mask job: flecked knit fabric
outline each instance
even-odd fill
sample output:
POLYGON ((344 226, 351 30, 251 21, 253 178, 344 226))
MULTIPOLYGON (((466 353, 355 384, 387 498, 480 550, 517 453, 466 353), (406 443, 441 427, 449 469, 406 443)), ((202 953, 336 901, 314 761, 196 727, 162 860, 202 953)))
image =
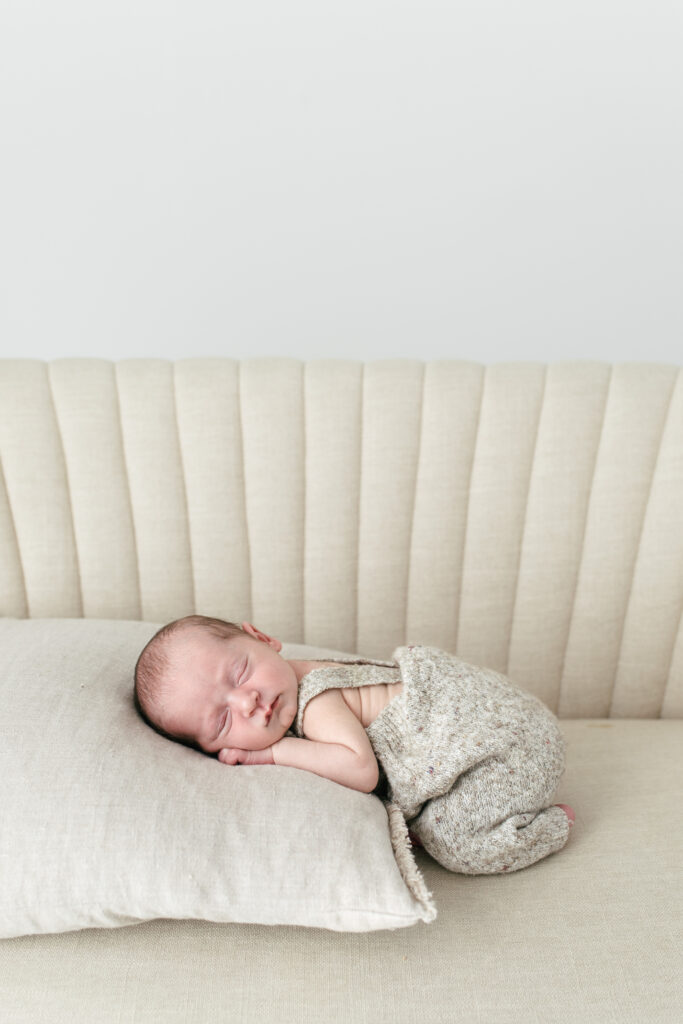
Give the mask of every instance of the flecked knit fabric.
POLYGON ((353 659, 332 659, 338 664, 314 669, 301 679, 294 733, 302 737, 303 713, 308 702, 323 690, 402 681, 403 692, 389 703, 365 730, 388 782, 390 801, 399 807, 410 827, 432 857, 452 871, 473 874, 513 871, 530 865, 565 846, 569 832, 569 820, 562 809, 550 805, 564 769, 565 744, 556 717, 538 698, 516 687, 502 674, 466 663, 454 655, 433 647, 413 645, 395 648, 391 662, 353 659))

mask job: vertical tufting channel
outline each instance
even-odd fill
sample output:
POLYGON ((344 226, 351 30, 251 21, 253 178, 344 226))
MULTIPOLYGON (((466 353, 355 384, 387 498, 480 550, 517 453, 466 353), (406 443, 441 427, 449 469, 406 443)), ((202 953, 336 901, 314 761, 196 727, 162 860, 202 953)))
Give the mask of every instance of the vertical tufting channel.
POLYGON ((80 574, 84 617, 100 618, 140 618, 140 608, 136 552, 118 410, 114 363, 93 359, 65 359, 51 362, 49 371, 53 400, 63 448, 80 574))
POLYGON ((409 360, 384 360, 366 363, 364 374, 359 518, 357 651, 368 656, 378 656, 403 642, 407 609, 407 586, 409 578, 409 558, 419 446, 424 364, 409 360))
POLYGON ((519 546, 518 561, 516 575, 515 592, 510 613, 510 622, 508 634, 508 648, 504 673, 509 674, 510 651, 515 624, 517 600, 518 596, 522 561, 525 555, 525 537, 530 516, 531 492, 534 480, 539 450, 539 438, 541 431, 541 422, 544 416, 548 399, 548 386, 549 368, 545 366, 542 395, 540 401, 539 413, 534 434, 534 440, 531 458, 531 466, 528 481, 523 520, 523 530, 519 546))
POLYGON ((605 716, 609 714, 637 555, 658 453, 676 374, 676 368, 646 364, 615 364, 613 370, 587 512, 586 527, 564 665, 559 711, 561 715, 578 717, 605 716))
POLYGON ((137 546, 141 616, 147 621, 162 622, 194 611, 194 597, 186 496, 175 404, 173 363, 162 360, 125 360, 116 364, 124 458, 127 468, 133 524, 137 546))
POLYGON ((543 399, 546 369, 542 364, 499 364, 487 367, 470 482, 456 651, 466 660, 506 673, 516 595, 521 548, 538 422, 543 399))
POLYGON ((361 411, 363 380, 363 363, 339 360, 313 360, 305 365, 306 491, 304 571, 304 642, 352 652, 356 645, 358 543, 358 513, 360 493, 361 411))
POLYGON ((26 589, 13 513, 10 504, 2 466, 2 460, 0 457, 0 565, 2 569, 2 586, 0 590, 0 616, 24 618, 28 616, 28 609, 26 589))
POLYGON ((273 357, 242 361, 240 373, 241 410, 244 451, 245 497, 251 557, 252 608, 251 619, 255 625, 272 635, 298 643, 303 637, 304 600, 303 585, 305 485, 305 440, 303 381, 304 363, 294 359, 273 357))
POLYGON ((469 491, 484 381, 485 369, 479 364, 454 360, 429 362, 425 367, 417 477, 415 483, 405 641, 424 643, 454 651, 456 647, 460 589, 469 491))
POLYGON ((610 717, 656 717, 660 708, 667 709, 675 692, 683 693, 683 666, 672 661, 683 609, 683 489, 681 485, 683 458, 681 443, 683 436, 683 372, 672 367, 664 369, 656 400, 664 416, 659 442, 655 442, 657 424, 653 424, 653 449, 657 450, 630 587, 610 708, 610 717), (648 688, 642 686, 643 678, 649 678, 648 688), (668 404, 665 395, 670 386, 668 404))
POLYGON ((192 560, 195 609, 200 613, 238 621, 251 618, 250 544, 244 493, 245 481, 240 399, 240 364, 232 359, 183 359, 175 363, 175 391, 179 441, 184 472, 192 560))
MULTIPOLYGON (((47 363, 30 360, 3 360, 0 372, 0 449, 6 497, 5 507, 8 515, 11 511, 19 558, 9 555, 9 602, 3 597, 2 605, 18 608, 20 603, 17 573, 19 563, 22 567, 26 593, 26 609, 30 617, 68 616, 79 617, 83 614, 69 488, 63 451, 50 388, 47 363)), ((8 524, 3 531, 7 544, 11 540, 8 524)))
MULTIPOLYGON (((675 637, 661 710, 661 718, 683 718, 683 601, 679 601, 681 611, 675 633, 675 637)), ((642 691, 649 689, 649 675, 644 675, 640 681, 642 691)))
POLYGON ((609 365, 598 363, 575 362, 550 365, 547 372, 543 409, 538 424, 525 518, 507 665, 509 675, 531 689, 555 711, 559 704, 564 655, 570 624, 582 549, 588 504, 607 398, 611 371, 609 365))

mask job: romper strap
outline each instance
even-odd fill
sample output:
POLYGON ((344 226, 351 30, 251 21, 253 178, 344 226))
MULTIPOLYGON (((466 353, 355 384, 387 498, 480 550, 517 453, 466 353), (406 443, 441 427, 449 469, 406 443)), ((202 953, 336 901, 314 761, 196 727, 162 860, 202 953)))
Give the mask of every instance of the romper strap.
POLYGON ((329 689, 350 688, 359 686, 401 681, 400 671, 395 662, 387 662, 364 660, 342 662, 338 659, 325 659, 339 663, 334 665, 326 665, 308 672, 300 681, 298 693, 298 707, 297 716, 292 728, 298 738, 303 736, 302 724, 305 709, 309 701, 322 692, 329 689))

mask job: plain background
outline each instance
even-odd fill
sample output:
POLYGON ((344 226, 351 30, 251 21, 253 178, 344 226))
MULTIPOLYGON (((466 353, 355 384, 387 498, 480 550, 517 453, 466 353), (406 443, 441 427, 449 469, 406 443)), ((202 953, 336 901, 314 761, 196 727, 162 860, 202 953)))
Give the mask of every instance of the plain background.
POLYGON ((681 362, 683 254, 683 6, 679 0, 581 0, 571 3, 542 0, 336 0, 116 0, 2 0, 0 19, 0 355, 49 359, 67 356, 153 357, 290 355, 297 358, 459 358, 480 361, 589 359, 681 362))

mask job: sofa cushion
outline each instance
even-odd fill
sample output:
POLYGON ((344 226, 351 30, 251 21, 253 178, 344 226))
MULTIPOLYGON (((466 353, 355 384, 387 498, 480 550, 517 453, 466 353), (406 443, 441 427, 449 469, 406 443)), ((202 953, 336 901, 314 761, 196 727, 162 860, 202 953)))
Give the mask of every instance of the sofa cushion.
MULTIPOLYGON (((3 823, 0 839, 0 937, 98 927, 114 927, 157 918, 199 918, 211 921, 301 925, 352 931, 400 928, 435 916, 419 871, 408 889, 395 859, 386 807, 376 796, 360 793, 308 772, 281 766, 226 767, 215 759, 160 737, 138 718, 132 699, 133 668, 140 650, 158 627, 151 623, 99 620, 0 620, 0 705, 1 709, 0 788, 3 823)), ((282 648, 285 658, 333 657, 341 652, 291 645, 282 648)))

